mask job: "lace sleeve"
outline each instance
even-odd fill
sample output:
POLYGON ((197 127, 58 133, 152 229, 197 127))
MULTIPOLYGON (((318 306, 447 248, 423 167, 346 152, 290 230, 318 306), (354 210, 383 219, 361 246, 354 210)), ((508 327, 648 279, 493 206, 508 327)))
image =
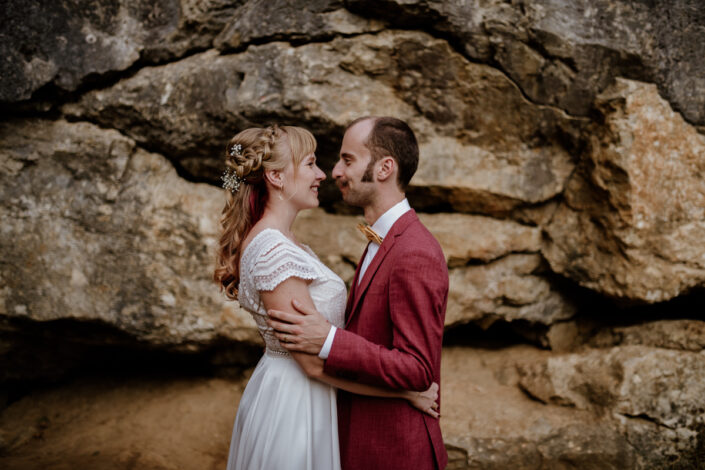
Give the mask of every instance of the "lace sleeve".
POLYGON ((253 270, 253 276, 254 286, 257 291, 270 291, 274 289, 282 282, 291 277, 296 277, 307 280, 317 279, 318 274, 312 261, 304 252, 287 239, 286 240, 276 239, 262 249, 254 263, 253 270))

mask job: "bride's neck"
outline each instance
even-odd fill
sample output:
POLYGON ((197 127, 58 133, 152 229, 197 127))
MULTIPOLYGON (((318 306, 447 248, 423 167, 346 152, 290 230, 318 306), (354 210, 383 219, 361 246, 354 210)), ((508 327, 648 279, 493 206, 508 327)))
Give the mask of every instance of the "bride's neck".
POLYGON ((285 203, 287 201, 273 201, 269 200, 267 204, 260 222, 267 228, 273 228, 278 230, 288 237, 294 239, 292 230, 292 226, 298 212, 289 205, 285 203))

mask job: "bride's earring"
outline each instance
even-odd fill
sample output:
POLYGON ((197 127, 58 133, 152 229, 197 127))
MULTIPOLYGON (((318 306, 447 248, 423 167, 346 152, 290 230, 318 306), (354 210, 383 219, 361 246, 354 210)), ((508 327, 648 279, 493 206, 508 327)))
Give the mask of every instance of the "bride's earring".
POLYGON ((277 188, 279 189, 278 196, 278 198, 282 201, 284 200, 283 195, 283 186, 284 182, 283 181, 284 179, 282 174, 282 183, 281 187, 277 188))

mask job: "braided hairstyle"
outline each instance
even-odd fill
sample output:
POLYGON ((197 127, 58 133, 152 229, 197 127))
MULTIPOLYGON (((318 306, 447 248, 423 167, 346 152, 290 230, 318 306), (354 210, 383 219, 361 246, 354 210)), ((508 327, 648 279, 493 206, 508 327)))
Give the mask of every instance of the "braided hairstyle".
POLYGON ((263 215, 269 195, 264 176, 265 170, 277 170, 282 171, 293 161, 295 174, 302 159, 316 150, 316 142, 311 132, 298 127, 273 125, 265 128, 252 128, 246 129, 235 135, 229 142, 225 150, 225 163, 227 168, 235 173, 242 182, 237 192, 226 191, 226 202, 220 219, 221 233, 217 251, 214 278, 229 299, 237 300, 240 279, 239 266, 242 250, 242 243, 251 229, 263 215), (240 152, 229 152, 238 143, 241 147, 240 152))

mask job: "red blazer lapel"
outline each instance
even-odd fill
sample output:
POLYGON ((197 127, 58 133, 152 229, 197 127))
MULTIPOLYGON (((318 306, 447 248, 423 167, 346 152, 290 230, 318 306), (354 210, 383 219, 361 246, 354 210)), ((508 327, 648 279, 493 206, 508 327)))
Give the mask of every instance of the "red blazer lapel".
POLYGON ((393 244, 394 242, 392 236, 389 241, 385 238, 377 253, 368 267, 360 283, 356 288, 352 307, 348 316, 346 323, 346 327, 358 309, 361 300, 379 266, 393 244))
POLYGON ((348 299, 348 304, 346 308, 346 328, 354 315, 357 311, 364 294, 385 257, 394 244, 397 237, 402 234, 409 224, 418 219, 414 210, 412 209, 403 214, 392 226, 366 271, 358 286, 357 281, 359 275, 359 271, 367 252, 367 249, 360 260, 353 283, 352 292, 348 299), (352 308, 350 305, 352 298, 352 308))
POLYGON ((358 282, 361 266, 364 259, 367 253, 369 247, 369 243, 368 243, 356 268, 352 282, 350 287, 350 291, 348 296, 346 304, 345 315, 346 320, 350 315, 357 290, 358 282))

